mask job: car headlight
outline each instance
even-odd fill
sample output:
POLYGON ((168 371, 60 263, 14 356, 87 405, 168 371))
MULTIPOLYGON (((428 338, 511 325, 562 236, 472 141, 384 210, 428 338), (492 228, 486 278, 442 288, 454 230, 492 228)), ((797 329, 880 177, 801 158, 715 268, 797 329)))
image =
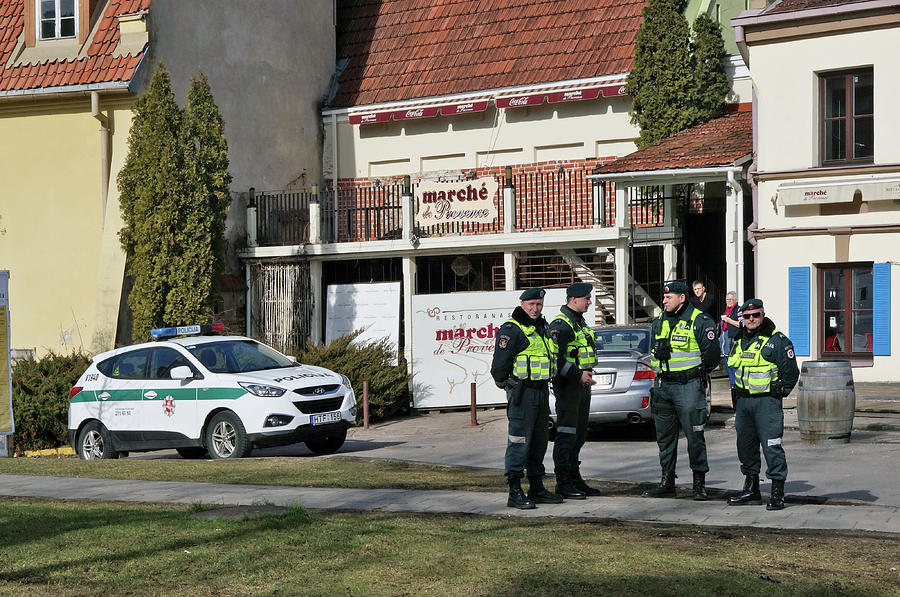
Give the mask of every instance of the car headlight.
POLYGON ((344 386, 345 385, 348 389, 352 390, 352 386, 350 381, 349 378, 344 375, 341 375, 341 379, 344 386))
POLYGON ((240 386, 253 395, 263 397, 278 397, 283 395, 287 391, 284 389, 279 387, 267 385, 252 383, 238 382, 240 386))

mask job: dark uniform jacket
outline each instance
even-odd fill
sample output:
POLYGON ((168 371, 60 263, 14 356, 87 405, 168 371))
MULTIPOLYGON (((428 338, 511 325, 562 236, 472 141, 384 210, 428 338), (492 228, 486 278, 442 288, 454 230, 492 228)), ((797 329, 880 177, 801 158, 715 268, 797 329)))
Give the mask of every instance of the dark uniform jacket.
MULTIPOLYGON (((700 347, 702 363, 706 372, 711 371, 717 367, 721 358, 715 322, 707 315, 701 312, 694 321, 693 330, 694 335, 700 347)), ((690 301, 686 301, 681 310, 672 315, 665 311, 655 319, 652 325, 652 338, 661 332, 663 318, 669 319, 669 330, 673 329, 679 319, 690 321, 693 305, 690 301)))
POLYGON ((787 396, 798 382, 800 372, 796 362, 794 347, 789 338, 780 332, 771 335, 776 328, 774 323, 766 316, 753 335, 749 335, 749 331, 746 327, 742 327, 736 338, 735 343, 740 345, 740 349, 746 349, 757 339, 757 335, 771 336, 761 350, 761 356, 768 361, 775 364, 778 368, 779 377, 783 385, 783 395, 787 396))
MULTIPOLYGON (((497 386, 501 388, 505 388, 512 373, 515 357, 529 346, 530 342, 519 327, 507 320, 498 330, 495 345, 491 370, 491 374, 497 386)), ((546 319, 542 316, 536 321, 528 316, 526 312, 520 307, 516 307, 511 317, 524 326, 535 326, 537 332, 546 338, 550 338, 550 331, 546 319)))
MULTIPOLYGON (((566 361, 566 346, 575 339, 575 333, 572 327, 565 322, 559 320, 555 320, 550 322, 550 333, 559 350, 559 356, 557 364, 557 376, 553 380, 554 388, 566 389, 572 387, 584 390, 585 386, 581 382, 582 370, 573 364, 566 361)), ((565 305, 560 308, 562 313, 573 322, 576 328, 588 326, 582 314, 575 312, 565 305)))

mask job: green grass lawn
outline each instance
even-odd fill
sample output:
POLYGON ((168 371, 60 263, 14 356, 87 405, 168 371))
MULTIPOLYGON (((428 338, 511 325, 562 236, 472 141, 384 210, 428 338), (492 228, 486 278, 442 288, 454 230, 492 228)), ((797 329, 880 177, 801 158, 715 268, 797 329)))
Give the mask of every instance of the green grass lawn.
POLYGON ((147 480, 180 481, 322 487, 431 489, 453 489, 475 491, 506 491, 506 486, 502 471, 412 463, 377 459, 332 456, 303 458, 291 457, 253 458, 223 461, 172 459, 141 460, 128 458, 116 460, 84 461, 74 457, 0 458, 0 473, 147 480))
POLYGON ((898 540, 872 536, 852 537, 831 533, 764 532, 733 529, 664 528, 624 524, 513 518, 307 511, 298 506, 289 508, 285 515, 236 520, 194 518, 193 507, 13 498, 0 502, 0 595, 338 595, 342 596, 417 595, 549 595, 714 595, 733 596, 810 595, 874 596, 898 594, 898 540))

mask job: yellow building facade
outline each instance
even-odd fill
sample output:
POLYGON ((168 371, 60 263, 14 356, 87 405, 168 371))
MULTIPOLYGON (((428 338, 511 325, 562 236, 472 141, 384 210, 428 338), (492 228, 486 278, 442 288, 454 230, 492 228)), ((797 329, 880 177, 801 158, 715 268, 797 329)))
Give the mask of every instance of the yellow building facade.
POLYGON ((0 197, 0 268, 10 270, 11 348, 36 350, 36 354, 77 350, 92 353, 113 348, 124 274, 125 257, 118 240, 118 232, 122 225, 115 180, 127 153, 127 136, 132 117, 133 98, 127 96, 99 97, 100 111, 109 121, 108 163, 105 159, 100 121, 91 114, 91 96, 88 92, 70 97, 0 102, 0 180, 4 181, 0 197), (103 177, 108 177, 108 192, 104 195, 103 177))

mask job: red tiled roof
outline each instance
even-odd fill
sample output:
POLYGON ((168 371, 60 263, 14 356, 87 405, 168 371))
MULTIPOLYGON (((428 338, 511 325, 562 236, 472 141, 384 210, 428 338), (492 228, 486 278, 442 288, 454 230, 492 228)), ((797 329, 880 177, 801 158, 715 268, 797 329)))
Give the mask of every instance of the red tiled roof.
POLYGON ((752 111, 737 111, 679 132, 611 163, 597 168, 594 173, 604 174, 672 169, 694 168, 729 165, 752 152, 752 111))
POLYGON ((830 7, 858 3, 866 0, 784 0, 771 6, 761 13, 766 15, 770 14, 830 7))
POLYGON ((95 34, 87 51, 87 57, 77 60, 55 60, 6 68, 4 66, 9 60, 24 27, 24 0, 0 0, 0 91, 47 88, 74 85, 131 80, 142 54, 117 57, 111 55, 119 41, 118 16, 148 9, 151 0, 110 0, 101 17, 95 34))
POLYGON ((339 6, 337 36, 337 58, 349 61, 339 80, 339 88, 330 106, 347 107, 444 95, 626 73, 632 66, 634 41, 647 0, 345 0, 339 6))

